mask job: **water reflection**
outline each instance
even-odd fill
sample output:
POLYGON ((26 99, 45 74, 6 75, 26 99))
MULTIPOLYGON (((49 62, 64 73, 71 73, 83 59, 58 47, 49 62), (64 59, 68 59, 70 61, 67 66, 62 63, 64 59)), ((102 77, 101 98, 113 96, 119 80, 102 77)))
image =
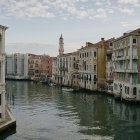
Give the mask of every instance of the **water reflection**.
POLYGON ((140 136, 140 105, 127 105, 116 101, 112 98, 97 94, 88 94, 84 92, 78 93, 63 92, 60 88, 52 87, 47 87, 46 85, 36 84, 29 82, 19 82, 7 81, 7 102, 11 107, 13 112, 17 119, 17 133, 7 138, 7 139, 14 140, 20 136, 21 139, 38 139, 63 140, 72 139, 79 140, 83 139, 104 140, 111 140, 109 139, 122 140, 126 139, 130 140, 132 139, 138 140, 140 136))

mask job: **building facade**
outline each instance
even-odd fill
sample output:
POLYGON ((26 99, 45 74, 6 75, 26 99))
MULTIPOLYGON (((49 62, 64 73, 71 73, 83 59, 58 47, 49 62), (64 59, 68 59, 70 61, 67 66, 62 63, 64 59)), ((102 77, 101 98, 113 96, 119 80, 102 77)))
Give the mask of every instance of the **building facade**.
POLYGON ((78 68, 78 52, 76 52, 64 54, 64 41, 62 35, 61 36, 59 39, 59 55, 55 58, 53 60, 53 75, 52 73, 53 77, 53 82, 60 85, 66 86, 70 86, 76 88, 79 86, 78 79, 79 79, 78 68))
POLYGON ((28 54, 26 54, 14 53, 16 54, 6 55, 6 78, 9 79, 28 79, 28 54))
POLYGON ((107 46, 106 55, 106 91, 111 94, 113 94, 113 71, 114 73, 113 64, 112 58, 113 50, 113 41, 115 39, 113 39, 111 40, 110 41, 108 48, 107 46))
POLYGON ((97 63, 97 49, 94 45, 94 44, 87 42, 85 47, 81 47, 81 49, 78 49, 79 55, 79 69, 78 71, 80 76, 79 77, 79 84, 80 88, 82 88, 92 90, 97 90, 97 68, 98 70, 97 63))
POLYGON ((7 27, 0 25, 0 122, 5 120, 5 109, 6 111, 5 104, 6 104, 5 101, 5 91, 6 93, 5 88, 5 32, 7 28, 7 27))
POLYGON ((29 56, 29 79, 38 81, 42 81, 43 79, 43 81, 47 79, 47 77, 51 77, 52 75, 52 57, 51 57, 47 55, 42 55, 28 54, 29 56))
POLYGON ((140 29, 138 29, 133 31, 125 33, 120 37, 116 39, 113 43, 113 56, 114 74, 114 81, 113 85, 114 85, 113 91, 115 95, 115 97, 120 97, 121 99, 128 100, 132 100, 136 101, 140 100, 140 29))

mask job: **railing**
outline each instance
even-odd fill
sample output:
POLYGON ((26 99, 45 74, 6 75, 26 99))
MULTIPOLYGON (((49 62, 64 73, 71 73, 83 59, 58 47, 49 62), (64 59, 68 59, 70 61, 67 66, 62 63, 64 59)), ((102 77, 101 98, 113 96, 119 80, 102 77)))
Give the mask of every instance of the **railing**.
POLYGON ((126 69, 126 72, 131 73, 138 73, 138 69, 126 69))
POLYGON ((133 55, 132 58, 133 59, 138 59, 138 56, 137 55, 133 55))

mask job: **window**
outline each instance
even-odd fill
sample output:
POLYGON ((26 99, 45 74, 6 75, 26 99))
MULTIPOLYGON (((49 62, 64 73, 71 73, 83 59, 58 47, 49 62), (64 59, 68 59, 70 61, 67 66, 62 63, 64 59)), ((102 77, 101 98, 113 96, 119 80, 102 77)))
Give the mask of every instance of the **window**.
POLYGON ((96 72, 96 65, 94 65, 94 72, 96 72))
POLYGON ((133 44, 137 44, 137 42, 136 38, 133 38, 133 44))
POLYGON ((136 95, 137 91, 136 87, 134 87, 133 90, 133 95, 136 95))
POLYGON ((111 44, 110 42, 110 46, 113 46, 112 42, 111 44))
POLYGON ((87 53, 87 58, 88 56, 88 51, 87 53))
POLYGON ((94 51, 94 56, 96 59, 96 51, 94 51))
POLYGON ((1 102, 1 97, 2 95, 0 93, 0 106, 1 104, 2 100, 1 102))
POLYGON ((0 112, 0 118, 2 118, 2 114, 0 112))
POLYGON ((97 79, 95 74, 93 79, 94 83, 95 85, 96 83, 96 81, 97 79))

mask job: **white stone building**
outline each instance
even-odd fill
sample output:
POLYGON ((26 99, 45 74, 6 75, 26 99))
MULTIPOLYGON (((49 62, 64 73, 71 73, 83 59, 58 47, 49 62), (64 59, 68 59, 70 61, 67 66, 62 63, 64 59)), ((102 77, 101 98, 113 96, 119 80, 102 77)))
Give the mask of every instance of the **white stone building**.
POLYGON ((5 120, 5 112, 6 108, 5 107, 5 91, 6 93, 5 88, 5 31, 7 28, 7 27, 0 25, 0 122, 5 120))
POLYGON ((78 66, 77 62, 78 64, 77 58, 78 60, 78 53, 76 52, 64 54, 64 43, 62 35, 61 36, 59 39, 59 55, 55 58, 53 59, 52 70, 52 74, 53 82, 55 82, 57 84, 67 86, 77 87, 79 85, 78 82, 78 66))
POLYGON ((28 79, 28 54, 26 54, 14 53, 16 54, 6 55, 6 78, 13 79, 28 79))
POLYGON ((115 97, 119 97, 122 99, 132 101, 140 101, 140 27, 139 29, 129 32, 122 34, 124 35, 116 39, 113 43, 113 57, 114 73, 113 92, 115 95, 115 97))
POLYGON ((87 42, 85 47, 83 47, 80 49, 78 49, 79 55, 79 69, 78 71, 80 75, 79 80, 79 84, 81 88, 92 90, 97 90, 97 79, 96 81, 97 77, 97 49, 98 48, 94 47, 94 44, 87 42))

